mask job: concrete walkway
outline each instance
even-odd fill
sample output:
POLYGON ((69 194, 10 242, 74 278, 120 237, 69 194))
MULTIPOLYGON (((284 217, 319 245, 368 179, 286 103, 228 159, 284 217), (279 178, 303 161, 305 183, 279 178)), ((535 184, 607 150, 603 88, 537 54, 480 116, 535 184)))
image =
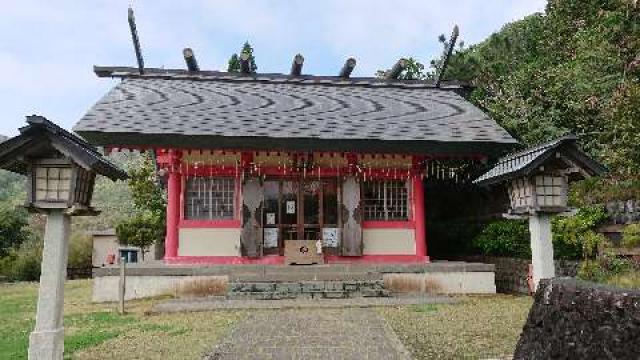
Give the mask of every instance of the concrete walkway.
POLYGON ((255 310, 236 325, 230 335, 203 358, 207 360, 238 359, 238 360, 261 359, 378 359, 382 360, 411 359, 410 353, 406 350, 393 331, 375 309, 363 308, 309 308, 303 309, 255 310))

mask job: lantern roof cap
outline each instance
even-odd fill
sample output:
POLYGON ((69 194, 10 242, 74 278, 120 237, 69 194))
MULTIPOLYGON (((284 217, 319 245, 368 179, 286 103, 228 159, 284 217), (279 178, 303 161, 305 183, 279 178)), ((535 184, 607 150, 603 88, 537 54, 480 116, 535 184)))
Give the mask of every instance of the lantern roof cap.
POLYGON ((26 175, 28 170, 28 158, 46 157, 52 153, 58 152, 86 170, 95 172, 114 180, 123 180, 127 178, 126 172, 121 169, 103 156, 97 149, 78 136, 60 127, 42 116, 32 115, 27 117, 27 125, 19 129, 21 134, 0 143, 0 168, 10 171, 26 175))
POLYGON ((527 175, 536 170, 552 159, 558 156, 563 157, 572 163, 572 165, 578 168, 583 177, 600 175, 607 170, 605 166, 601 164, 579 148, 576 135, 569 134, 564 136, 505 156, 499 159, 493 167, 482 175, 473 181, 477 185, 491 185, 527 175))

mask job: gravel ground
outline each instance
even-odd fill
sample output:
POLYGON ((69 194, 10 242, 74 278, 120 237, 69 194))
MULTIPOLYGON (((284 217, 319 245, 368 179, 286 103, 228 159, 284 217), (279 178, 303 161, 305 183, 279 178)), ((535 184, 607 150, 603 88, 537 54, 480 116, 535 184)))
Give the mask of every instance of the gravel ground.
POLYGON ((457 304, 433 304, 391 308, 387 307, 378 309, 387 320, 400 339, 416 359, 509 359, 514 352, 516 344, 532 303, 532 298, 524 296, 495 295, 495 296, 460 297, 457 304))

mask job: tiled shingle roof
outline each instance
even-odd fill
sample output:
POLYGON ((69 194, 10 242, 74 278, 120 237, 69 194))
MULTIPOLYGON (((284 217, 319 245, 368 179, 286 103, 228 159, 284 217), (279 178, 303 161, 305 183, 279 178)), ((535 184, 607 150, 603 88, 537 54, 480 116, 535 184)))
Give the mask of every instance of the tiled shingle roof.
POLYGON ((561 148, 577 161, 582 166, 584 170, 595 175, 600 174, 606 170, 606 168, 591 158, 577 147, 577 137, 574 135, 569 135, 508 155, 502 158, 488 171, 472 182, 481 185, 488 185, 496 183, 512 178, 524 175, 537 167, 548 158, 561 148))
POLYGON ((109 141, 110 134, 115 141, 118 133, 133 133, 141 135, 185 135, 287 139, 354 140, 460 142, 515 144, 516 140, 485 114, 452 90, 434 88, 420 82, 402 84, 353 79, 263 76, 241 77, 234 74, 194 75, 175 73, 153 73, 143 76, 127 76, 105 96, 79 121, 74 130, 90 140, 95 133, 101 133, 99 142, 109 141))
POLYGON ((127 174, 97 151, 94 147, 78 136, 67 131, 41 116, 33 115, 27 117, 27 125, 19 129, 21 134, 0 143, 0 167, 18 173, 27 175, 28 165, 25 159, 39 154, 45 144, 68 157, 88 170, 94 171, 113 180, 123 180, 127 179, 127 174))

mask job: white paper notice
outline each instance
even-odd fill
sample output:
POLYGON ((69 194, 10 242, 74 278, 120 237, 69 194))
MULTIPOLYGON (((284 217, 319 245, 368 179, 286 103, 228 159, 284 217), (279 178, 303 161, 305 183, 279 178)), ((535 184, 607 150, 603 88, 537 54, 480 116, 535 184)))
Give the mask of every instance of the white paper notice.
POLYGON ((289 214, 295 214, 296 212, 296 205, 295 201, 291 200, 290 200, 286 202, 286 213, 289 214))
POLYGON ((328 247, 336 247, 338 246, 339 238, 339 229, 337 228, 323 228, 322 231, 323 246, 328 247))
POLYGON ((264 228, 264 247, 267 248, 273 248, 278 247, 278 229, 276 228, 264 228))
POLYGON ((275 220, 276 218, 275 213, 267 213, 266 216, 266 224, 269 225, 275 225, 275 220))

